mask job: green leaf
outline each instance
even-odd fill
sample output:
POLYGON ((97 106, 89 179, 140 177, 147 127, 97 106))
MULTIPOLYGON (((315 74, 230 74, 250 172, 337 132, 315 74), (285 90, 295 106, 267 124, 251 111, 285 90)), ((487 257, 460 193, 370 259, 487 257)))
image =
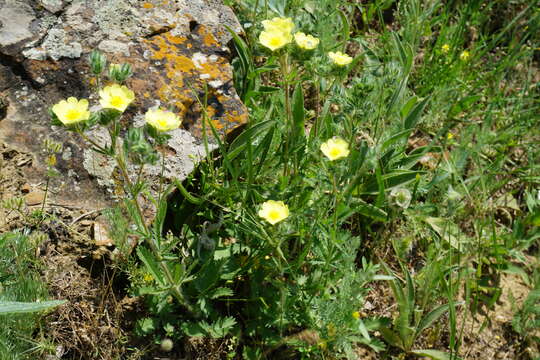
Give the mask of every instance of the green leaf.
POLYGON ((435 360, 461 360, 462 359, 454 355, 451 359, 449 354, 445 352, 437 350, 423 349, 419 350, 412 350, 411 353, 421 356, 425 356, 435 360))
POLYGON ((416 105, 417 101, 418 101, 418 97, 414 96, 408 100, 402 108, 400 113, 403 118, 407 117, 409 114, 414 105, 416 105))
POLYGON ((360 199, 353 199, 350 205, 355 212, 360 214, 382 222, 386 221, 388 215, 385 211, 380 208, 366 202, 360 199))
MULTIPOLYGON (((413 171, 406 170, 402 171, 396 171, 392 173, 384 175, 381 177, 387 191, 391 189, 405 184, 416 179, 416 175, 419 174, 421 175, 425 173, 422 171, 413 171)), ((376 179, 372 179, 369 183, 366 184, 364 189, 360 189, 360 193, 365 194, 377 194, 379 189, 379 185, 376 179)))
POLYGON ((214 299, 222 297, 230 297, 233 295, 233 291, 229 288, 223 287, 219 287, 212 291, 209 296, 212 299, 214 299))
POLYGON ((147 270, 162 287, 166 285, 165 281, 158 264, 153 255, 149 250, 141 246, 137 246, 136 252, 141 261, 145 264, 147 270))
POLYGON ((403 345, 400 338, 397 333, 386 327, 381 327, 379 330, 383 337, 386 342, 391 345, 395 347, 397 347, 403 349, 403 345))
POLYGON ((472 95, 464 98, 460 100, 451 106, 448 116, 450 117, 454 117, 458 115, 460 113, 466 110, 473 104, 476 102, 481 99, 481 95, 472 95))
POLYGON ((430 326, 436 321, 445 313, 449 310, 449 304, 444 304, 434 309, 425 316, 424 316, 420 322, 417 327, 417 332, 419 335, 422 331, 430 326))
POLYGON ((396 32, 392 32, 392 38, 395 47, 398 51, 399 56, 402 66, 404 75, 408 75, 412 67, 413 61, 413 57, 412 50, 409 46, 405 47, 396 32))
POLYGON ((256 90, 261 93, 271 93, 279 91, 280 89, 279 87, 267 86, 261 86, 256 90))
POLYGON ((380 148, 380 152, 383 153, 393 145, 399 141, 401 140, 405 140, 409 137, 410 133, 410 129, 408 129, 397 132, 384 141, 381 147, 380 148))
POLYGON ((26 302, 4 301, 0 301, 0 315, 8 315, 24 313, 30 313, 48 310, 63 304, 67 301, 63 300, 51 300, 53 301, 33 302, 26 302))
POLYGON ((461 232, 457 225, 445 219, 437 217, 425 217, 424 221, 431 226, 434 231, 444 240, 448 242, 450 245, 456 249, 460 249, 460 239, 464 239, 466 237, 461 232))
POLYGON ((412 111, 408 114, 404 121, 404 129, 408 129, 411 130, 415 127, 419 120, 426 106, 430 99, 430 97, 427 97, 415 106, 412 111))
POLYGON ((259 123, 252 126, 237 137, 232 143, 229 148, 227 156, 229 160, 232 160, 242 153, 245 149, 246 145, 249 140, 253 141, 265 131, 273 125, 274 125, 274 120, 268 120, 259 123))
POLYGON ((369 334, 368 330, 365 325, 361 318, 360 320, 359 318, 359 330, 363 337, 364 337, 369 340, 371 340, 371 338, 369 334))

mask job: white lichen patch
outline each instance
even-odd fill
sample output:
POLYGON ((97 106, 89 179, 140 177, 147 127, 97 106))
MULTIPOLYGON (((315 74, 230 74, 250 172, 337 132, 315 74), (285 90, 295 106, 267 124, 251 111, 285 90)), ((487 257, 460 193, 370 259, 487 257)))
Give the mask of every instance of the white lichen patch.
POLYGON ((195 67, 199 69, 203 69, 202 68, 201 64, 207 63, 208 59, 208 58, 206 55, 199 52, 195 52, 192 57, 192 61, 195 67))
POLYGON ((214 81, 209 81, 208 84, 212 87, 217 89, 218 88, 222 86, 223 84, 224 83, 220 80, 212 80, 214 81))
POLYGON ((50 58, 56 61, 64 57, 71 58, 79 58, 82 53, 82 47, 80 43, 76 42, 72 42, 68 43, 67 36, 65 30, 60 28, 50 29, 47 35, 43 42, 42 47, 47 53, 50 58))

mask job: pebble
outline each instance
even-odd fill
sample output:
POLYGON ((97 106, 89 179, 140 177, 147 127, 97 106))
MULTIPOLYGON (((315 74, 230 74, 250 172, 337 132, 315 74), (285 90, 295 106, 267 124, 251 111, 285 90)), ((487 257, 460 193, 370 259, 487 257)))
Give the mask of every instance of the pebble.
POLYGON ((31 190, 31 186, 27 183, 25 183, 25 184, 21 186, 20 191, 25 194, 28 194, 31 190))
POLYGON ((43 201, 45 197, 45 193, 42 191, 37 190, 35 191, 29 192, 25 197, 25 201, 28 206, 32 206, 42 204, 43 201))
POLYGON ((98 222, 94 222, 94 224, 93 228, 95 244, 98 246, 109 246, 113 245, 113 242, 109 235, 108 229, 105 225, 98 222))

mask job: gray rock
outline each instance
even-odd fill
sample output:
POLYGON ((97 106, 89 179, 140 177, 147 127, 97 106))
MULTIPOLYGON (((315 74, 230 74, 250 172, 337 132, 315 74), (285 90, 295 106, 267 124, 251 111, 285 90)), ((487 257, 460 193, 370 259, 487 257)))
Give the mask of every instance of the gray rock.
POLYGON ((98 49, 102 51, 110 54, 114 54, 121 53, 126 56, 130 56, 129 45, 128 43, 118 41, 114 40, 104 40, 99 43, 98 48, 98 49))
POLYGON ((15 1, 7 1, 0 9, 0 48, 4 48, 4 53, 10 47, 19 43, 31 40, 35 36, 30 27, 35 18, 34 12, 30 5, 23 2, 15 1))
POLYGON ((71 58, 77 58, 81 57, 82 51, 82 45, 78 42, 68 42, 67 35, 64 29, 58 28, 49 30, 47 35, 42 44, 42 47, 50 58, 56 61, 64 57, 71 58))
POLYGON ((40 0, 40 4, 47 10, 52 13, 56 13, 62 10, 64 6, 64 4, 62 0, 40 0))
POLYGON ((45 49, 41 48, 32 48, 24 50, 23 49, 22 53, 26 58, 34 60, 43 60, 47 59, 47 52, 45 49))
MULTIPOLYGON (((97 154, 77 135, 51 125, 47 111, 53 104, 68 97, 87 98, 94 107, 98 102, 87 61, 88 55, 95 47, 107 54, 109 63, 129 63, 133 69, 133 77, 125 83, 136 93, 136 100, 124 117, 124 123, 135 122, 141 127, 146 110, 156 105, 171 108, 183 118, 183 128, 171 132, 171 139, 159 150, 165 164, 164 173, 167 179, 185 179, 206 152, 202 142, 203 130, 200 120, 202 111, 196 98, 207 89, 209 101, 207 111, 220 134, 225 135, 247 121, 247 108, 240 102, 232 83, 233 77, 226 46, 231 37, 224 24, 241 33, 241 28, 232 11, 219 0, 144 0, 0 0, 0 55, 9 56, 10 65, 0 65, 0 94, 9 104, 5 118, 0 120, 0 140, 19 150, 30 152, 36 157, 28 174, 41 182, 46 171, 41 142, 48 136, 64 144, 64 153, 58 157, 57 168, 63 175, 53 180, 52 188, 60 189, 52 194, 51 202, 70 203, 91 210, 103 207, 115 194, 117 168, 114 161, 97 154)), ((161 163, 146 168, 144 175, 152 184, 161 172, 161 163)), ((107 132, 92 130, 87 134, 101 142, 109 141, 107 132)), ((217 146, 211 143, 208 150, 212 150, 217 146)))

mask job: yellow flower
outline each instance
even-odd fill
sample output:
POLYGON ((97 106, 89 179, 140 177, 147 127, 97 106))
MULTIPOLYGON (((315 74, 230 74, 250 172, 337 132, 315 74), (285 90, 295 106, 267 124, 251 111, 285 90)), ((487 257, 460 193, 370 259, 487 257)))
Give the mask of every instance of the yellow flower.
POLYGON ((264 27, 265 31, 278 31, 282 32, 286 34, 291 34, 294 28, 294 23, 293 23, 291 18, 286 18, 274 17, 273 19, 269 20, 263 20, 262 23, 264 27))
POLYGON ((154 277, 149 273, 145 273, 143 278, 145 282, 149 282, 153 281, 154 277))
POLYGON ((331 161, 348 156, 350 152, 349 149, 349 145, 346 141, 339 137, 334 137, 324 142, 326 143, 321 144, 320 149, 327 158, 331 161))
POLYGON ((351 63, 353 59, 353 58, 348 55, 339 51, 337 52, 329 52, 328 55, 330 57, 334 64, 341 66, 345 66, 351 63))
POLYGON ((470 56, 470 52, 466 50, 465 50, 460 54, 460 58, 463 62, 464 61, 468 60, 470 56))
POLYGON ((361 316, 359 312, 358 311, 354 311, 352 314, 352 317, 357 320, 360 319, 360 315, 361 316))
POLYGON ((320 40, 317 38, 311 35, 306 35, 305 33, 301 32, 297 32, 294 36, 294 38, 298 46, 303 49, 310 50, 315 49, 319 44, 320 40))
POLYGON ((135 97, 133 92, 125 86, 121 86, 117 84, 113 84, 99 91, 100 98, 99 102, 103 108, 115 109, 121 112, 125 111, 125 110, 134 99, 135 97))
POLYGON ((164 132, 176 129, 180 126, 181 122, 180 118, 171 111, 164 110, 157 108, 159 109, 151 109, 146 112, 145 116, 145 120, 150 126, 154 127, 158 132, 164 132))
POLYGON ((441 48, 443 53, 448 53, 450 49, 450 48, 449 44, 443 44, 441 48))
POLYGON ((69 125, 77 123, 81 121, 88 120, 90 116, 90 112, 88 110, 88 100, 84 99, 79 100, 74 97, 70 97, 66 100, 63 100, 53 106, 52 109, 53 112, 64 125, 69 125))
POLYGON ((267 31, 263 31, 260 33, 259 40, 262 45, 268 48, 273 51, 274 51, 286 45, 291 42, 292 36, 278 30, 271 30, 267 31))
POLYGON ((454 138, 454 136, 450 131, 447 135, 447 139, 450 140, 454 138))
POLYGON ((258 213, 258 215, 273 225, 283 220, 289 216, 289 211, 288 206, 281 201, 268 200, 262 204, 261 208, 258 213))

